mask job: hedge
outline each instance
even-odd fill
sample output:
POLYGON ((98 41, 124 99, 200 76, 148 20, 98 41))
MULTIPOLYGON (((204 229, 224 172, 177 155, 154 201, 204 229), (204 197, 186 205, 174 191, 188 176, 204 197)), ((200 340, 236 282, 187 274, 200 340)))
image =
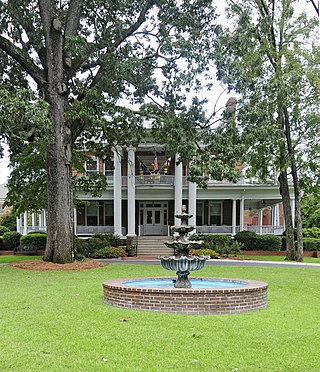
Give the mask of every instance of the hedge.
POLYGON ((34 246, 37 250, 45 250, 46 245, 47 235, 43 233, 31 233, 20 237, 20 244, 23 245, 30 245, 34 246))
POLYGON ((202 240, 207 243, 208 242, 215 244, 227 244, 231 243, 232 239, 231 235, 219 234, 194 234, 190 236, 190 240, 202 240))
POLYGON ((257 238, 259 235, 252 231, 242 231, 235 234, 234 239, 240 243, 242 244, 242 249, 245 250, 254 250, 258 249, 256 247, 257 238))
POLYGON ((3 234, 10 231, 7 227, 3 226, 0 226, 0 236, 3 236, 3 234))
POLYGON ((313 238, 320 239, 320 228, 316 227, 311 227, 313 228, 303 228, 303 236, 307 238, 313 238))
POLYGON ((75 240, 76 252, 78 255, 82 255, 85 257, 93 257, 95 251, 102 249, 106 247, 106 245, 105 241, 98 238, 96 238, 92 237, 92 238, 85 239, 77 238, 75 240))
POLYGON ((121 240, 120 236, 116 234, 106 234, 96 233, 92 235, 92 238, 97 239, 98 239, 104 242, 105 246, 119 247, 121 244, 122 243, 121 240))
POLYGON ((314 238, 303 238, 303 242, 304 250, 307 251, 320 251, 320 239, 314 238))
POLYGON ((3 238, 3 242, 4 250, 12 250, 17 247, 18 247, 20 243, 20 239, 22 235, 20 233, 12 231, 4 233, 3 238))
POLYGON ((0 236, 0 250, 3 250, 4 248, 3 240, 3 236, 0 236))
POLYGON ((277 236, 273 235, 259 235, 252 231, 241 231, 234 236, 235 240, 242 244, 242 250, 267 250, 280 251, 282 244, 282 237, 277 236))

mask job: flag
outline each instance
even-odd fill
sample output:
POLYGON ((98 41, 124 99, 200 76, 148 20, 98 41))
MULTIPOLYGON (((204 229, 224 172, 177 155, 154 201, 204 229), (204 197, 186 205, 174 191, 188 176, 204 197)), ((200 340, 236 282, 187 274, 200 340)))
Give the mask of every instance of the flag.
POLYGON ((145 165, 143 161, 140 161, 141 168, 144 175, 148 174, 148 169, 146 165, 145 165))
POLYGON ((166 161, 167 168, 168 167, 170 167, 171 161, 171 157, 169 157, 166 161))
POLYGON ((155 155, 154 162, 153 166, 154 164, 154 170, 156 173, 159 169, 159 166, 158 162, 157 155, 155 155))

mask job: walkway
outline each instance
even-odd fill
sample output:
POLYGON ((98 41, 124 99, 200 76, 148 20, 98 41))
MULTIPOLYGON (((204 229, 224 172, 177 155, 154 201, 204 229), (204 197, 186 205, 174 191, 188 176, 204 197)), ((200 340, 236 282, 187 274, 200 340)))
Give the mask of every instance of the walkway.
MULTIPOLYGON (((222 259, 214 259, 206 261, 206 266, 225 266, 260 267, 267 267, 290 268, 313 268, 320 269, 320 264, 307 263, 289 262, 260 261, 256 260, 244 260, 222 259)), ((160 265, 160 260, 155 257, 128 257, 124 259, 111 259, 113 260, 99 259, 102 261, 108 261, 109 263, 122 264, 147 264, 160 265)))

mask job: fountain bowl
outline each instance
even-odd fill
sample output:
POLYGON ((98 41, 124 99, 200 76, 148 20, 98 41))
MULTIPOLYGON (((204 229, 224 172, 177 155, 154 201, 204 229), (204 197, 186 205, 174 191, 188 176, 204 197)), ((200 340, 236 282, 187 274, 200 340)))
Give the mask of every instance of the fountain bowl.
POLYGON ((192 271, 201 270, 204 266, 208 257, 204 256, 203 257, 193 256, 184 256, 180 257, 174 256, 163 256, 165 257, 160 257, 161 264, 163 268, 167 270, 178 271, 192 271))
POLYGON ((109 280, 103 283, 104 295, 104 302, 109 305, 116 306, 122 308, 148 311, 197 315, 222 314, 232 314, 250 312, 268 307, 267 306, 268 288, 268 284, 264 282, 249 280, 225 278, 195 278, 198 280, 207 281, 222 281, 230 283, 227 287, 217 288, 212 287, 198 288, 175 288, 172 284, 172 288, 158 288, 154 285, 143 286, 135 284, 129 285, 128 282, 143 281, 153 281, 166 280, 174 281, 174 277, 152 277, 150 278, 130 278, 109 280))

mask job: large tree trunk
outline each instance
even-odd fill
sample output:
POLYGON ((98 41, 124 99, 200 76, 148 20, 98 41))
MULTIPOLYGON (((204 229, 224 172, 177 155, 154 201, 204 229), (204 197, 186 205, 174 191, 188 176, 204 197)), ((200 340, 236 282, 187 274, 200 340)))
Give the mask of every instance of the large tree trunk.
POLYGON ((286 230, 286 247, 287 253, 286 260, 294 260, 296 259, 294 239, 293 223, 292 218, 292 212, 290 202, 290 194, 289 190, 287 174, 287 170, 285 166, 286 160, 285 155, 284 144, 280 144, 280 158, 281 170, 279 175, 280 193, 282 197, 286 230))
POLYGON ((47 244, 44 256, 44 260, 59 263, 65 263, 73 260, 74 243, 71 182, 72 170, 71 147, 72 145, 70 128, 66 125, 65 111, 66 113, 68 103, 67 94, 68 93, 66 76, 64 64, 63 45, 63 30, 53 0, 39 0, 40 11, 43 24, 46 47, 46 62, 47 84, 41 88, 43 94, 45 99, 49 105, 49 115, 52 126, 50 134, 46 140, 45 157, 47 176, 48 218, 47 225, 47 244))
POLYGON ((46 160, 48 205, 47 238, 47 244, 44 256, 44 260, 59 263, 71 262, 73 259, 73 246, 74 242, 73 221, 73 213, 71 183, 72 172, 70 135, 63 119, 63 110, 57 105, 53 105, 51 114, 54 127, 54 137, 52 141, 46 143, 46 160))
POLYGON ((300 262, 304 261, 303 260, 303 231, 302 227, 301 206, 301 195, 299 182, 295 156, 293 146, 292 146, 290 125, 288 109, 286 107, 284 110, 284 121, 286 130, 285 131, 289 156, 290 160, 291 172, 293 180, 295 199, 295 214, 297 234, 297 246, 296 255, 295 259, 300 262))

